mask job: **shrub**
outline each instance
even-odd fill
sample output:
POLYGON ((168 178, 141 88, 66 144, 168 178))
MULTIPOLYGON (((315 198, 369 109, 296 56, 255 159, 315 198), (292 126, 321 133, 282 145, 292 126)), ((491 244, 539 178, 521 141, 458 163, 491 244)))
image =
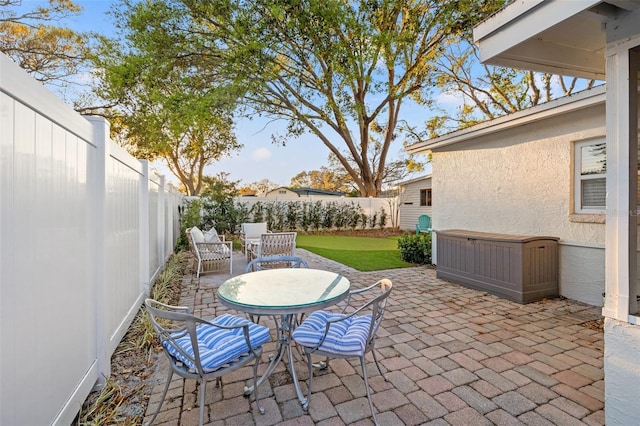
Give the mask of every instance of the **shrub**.
POLYGON ((315 201, 309 208, 309 220, 312 226, 313 230, 319 230, 323 222, 323 218, 322 203, 319 201, 315 201))
POLYGON ((415 264, 431 264, 432 245, 431 234, 427 233, 413 234, 407 233, 398 239, 398 247, 400 251, 401 257, 404 261, 415 264))
POLYGON ((380 209, 378 222, 379 226, 380 229, 384 229, 385 225, 386 227, 387 219, 387 213, 383 206, 380 209))
POLYGON ((189 248, 186 236, 186 229, 196 226, 200 227, 202 222, 201 212, 203 205, 200 199, 194 199, 187 202, 182 208, 180 220, 180 232, 176 243, 175 252, 177 253, 183 250, 188 250, 189 248))
POLYGON ((290 231, 295 231, 297 228, 298 221, 301 216, 301 204, 297 202, 290 202, 292 201, 286 203, 286 228, 290 231))
POLYGON ((253 222, 258 223, 264 222, 264 206, 262 202, 258 202, 253 205, 251 209, 252 219, 253 222))
POLYGON ((361 212, 360 215, 360 221, 361 227, 362 229, 366 229, 368 224, 368 217, 365 212, 361 212))
POLYGON ((369 227, 372 229, 376 227, 377 223, 377 212, 375 212, 370 216, 369 223, 369 227))

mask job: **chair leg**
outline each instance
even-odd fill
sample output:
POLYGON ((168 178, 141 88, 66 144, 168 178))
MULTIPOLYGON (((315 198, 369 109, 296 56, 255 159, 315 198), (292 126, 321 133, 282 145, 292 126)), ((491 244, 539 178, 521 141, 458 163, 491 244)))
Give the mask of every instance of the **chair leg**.
POLYGON ((305 412, 307 411, 310 403, 312 389, 313 367, 311 353, 307 353, 306 356, 307 356, 308 372, 309 377, 308 378, 308 382, 307 386, 308 386, 307 398, 302 407, 305 412))
POLYGON ((261 353, 260 356, 257 356, 253 367, 253 378, 254 398, 258 409, 261 414, 265 414, 265 409, 260 404, 259 398, 258 395, 258 384, 257 373, 258 365, 261 359, 261 353))
POLYGON ((204 409, 205 405, 206 385, 206 381, 203 377, 200 381, 199 400, 199 426, 203 426, 204 422, 204 409))
POLYGON ((388 382, 388 380, 384 373, 382 371, 377 358, 375 350, 372 349, 371 351, 377 368, 379 372, 386 382, 388 382))
POLYGON ((360 357, 360 360, 363 373, 364 383, 365 381, 365 387, 369 404, 373 419, 375 425, 378 425, 373 406, 370 393, 366 368, 365 359, 364 355, 360 357))
POLYGON ((168 390, 173 374, 173 370, 169 367, 169 372, 161 399, 155 413, 150 421, 147 425, 148 426, 152 424, 155 420, 162 406, 168 390))

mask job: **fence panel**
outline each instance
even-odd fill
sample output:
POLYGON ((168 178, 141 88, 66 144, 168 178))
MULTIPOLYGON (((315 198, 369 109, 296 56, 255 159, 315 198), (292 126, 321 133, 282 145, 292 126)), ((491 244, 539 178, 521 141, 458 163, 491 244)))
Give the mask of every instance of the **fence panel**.
POLYGON ((97 349, 95 342, 96 316, 95 287, 89 284, 95 274, 94 243, 91 237, 94 227, 95 199, 91 189, 95 181, 96 149, 92 143, 93 129, 89 123, 78 116, 66 117, 60 115, 58 100, 49 93, 41 94, 35 81, 24 81, 24 76, 5 56, 0 58, 1 91, 1 207, 0 274, 1 326, 1 424, 52 424, 71 396, 79 390, 86 394, 98 378, 97 349), (22 89, 19 94, 8 92, 7 88, 22 89))
POLYGON ((137 310, 144 291, 140 276, 141 254, 140 241, 143 227, 147 225, 140 219, 141 195, 140 187, 146 179, 140 163, 111 141, 106 141, 109 148, 106 160, 106 187, 104 227, 105 245, 105 273, 104 295, 106 324, 105 337, 108 341, 105 356, 108 360, 115 350, 137 310))
MULTIPOLYGON (((169 241, 163 240, 168 234, 156 230, 177 229, 177 215, 157 214, 154 236, 156 243, 150 250, 148 190, 149 184, 146 163, 136 160, 108 139, 109 125, 101 118, 83 118, 21 70, 7 57, 0 54, 0 406, 0 425, 70 424, 92 388, 110 373, 110 358, 148 290, 150 272, 149 251, 160 253, 159 246, 169 252, 174 248, 176 233, 169 241)), ((170 191, 172 202, 179 203, 180 194, 161 185, 157 191, 170 191)), ((154 268, 163 263, 165 257, 156 255, 154 268)))

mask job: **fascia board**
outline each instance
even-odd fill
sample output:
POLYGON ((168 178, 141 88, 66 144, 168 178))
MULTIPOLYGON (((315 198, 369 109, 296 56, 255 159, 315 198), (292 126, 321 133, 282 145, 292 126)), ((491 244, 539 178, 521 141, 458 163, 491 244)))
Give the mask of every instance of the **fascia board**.
POLYGON ((432 139, 414 144, 408 147, 406 151, 411 154, 425 153, 432 150, 464 142, 489 134, 523 125, 558 115, 582 109, 605 102, 606 92, 606 84, 595 88, 583 91, 573 95, 561 98, 524 110, 478 124, 474 126, 432 139))

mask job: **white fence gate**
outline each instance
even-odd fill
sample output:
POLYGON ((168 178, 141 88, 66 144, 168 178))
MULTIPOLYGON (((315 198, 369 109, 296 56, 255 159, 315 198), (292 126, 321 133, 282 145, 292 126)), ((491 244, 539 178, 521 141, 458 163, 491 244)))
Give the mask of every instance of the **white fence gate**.
POLYGON ((110 374, 110 358, 175 244, 179 230, 178 206, 182 201, 182 194, 164 184, 164 177, 150 177, 147 163, 135 159, 109 139, 109 124, 101 118, 83 118, 15 65, 9 58, 0 55, 0 425, 70 424, 93 387, 110 374))

